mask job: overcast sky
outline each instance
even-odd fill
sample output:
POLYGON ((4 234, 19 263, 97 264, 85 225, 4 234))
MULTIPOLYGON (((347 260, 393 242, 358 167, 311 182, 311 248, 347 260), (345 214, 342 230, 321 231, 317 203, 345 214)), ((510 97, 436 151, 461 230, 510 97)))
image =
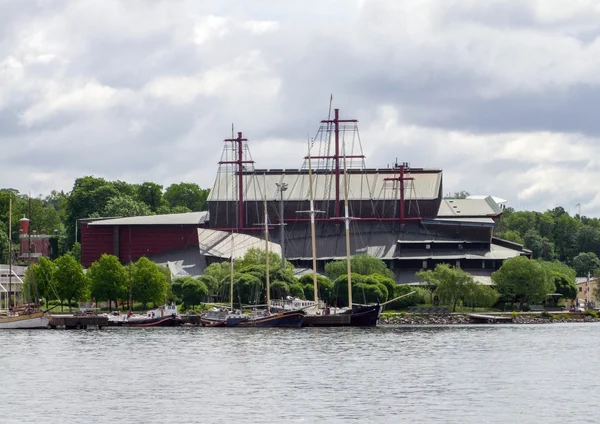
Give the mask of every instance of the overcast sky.
POLYGON ((202 187, 212 187, 225 138, 231 135, 231 124, 251 140, 251 152, 258 168, 299 168, 305 155, 307 134, 315 135, 320 120, 327 117, 330 93, 343 118, 357 118, 368 167, 385 167, 396 158, 417 167, 443 168, 445 193, 463 190, 506 198, 515 209, 544 210, 561 205, 574 215, 580 202, 583 215, 600 216, 600 28, 600 3, 596 0, 449 0, 190 1, 118 1, 0 0, 0 186, 43 195, 54 189, 70 191, 75 178, 88 175, 137 183, 150 180, 167 186, 179 182, 196 182, 202 187))

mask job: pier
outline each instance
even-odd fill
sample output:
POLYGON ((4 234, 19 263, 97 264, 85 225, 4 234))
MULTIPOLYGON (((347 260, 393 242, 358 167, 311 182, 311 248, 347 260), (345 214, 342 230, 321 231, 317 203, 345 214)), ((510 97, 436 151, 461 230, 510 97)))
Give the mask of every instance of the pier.
POLYGON ((68 329, 86 329, 91 326, 100 329, 109 325, 108 317, 104 316, 90 315, 77 316, 69 315, 59 316, 52 316, 50 320, 49 327, 53 329, 61 328, 68 329))

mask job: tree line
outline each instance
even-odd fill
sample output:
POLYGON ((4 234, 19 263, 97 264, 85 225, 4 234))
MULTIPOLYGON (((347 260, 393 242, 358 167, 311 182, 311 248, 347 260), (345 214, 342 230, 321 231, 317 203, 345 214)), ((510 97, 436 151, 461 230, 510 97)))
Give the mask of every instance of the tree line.
POLYGON ((572 218, 563 207, 557 207, 542 213, 530 211, 516 211, 511 208, 506 208, 496 225, 494 231, 495 236, 501 238, 521 244, 532 251, 533 258, 548 261, 558 260, 572 267, 578 276, 594 275, 600 271, 600 219, 576 215, 572 218))

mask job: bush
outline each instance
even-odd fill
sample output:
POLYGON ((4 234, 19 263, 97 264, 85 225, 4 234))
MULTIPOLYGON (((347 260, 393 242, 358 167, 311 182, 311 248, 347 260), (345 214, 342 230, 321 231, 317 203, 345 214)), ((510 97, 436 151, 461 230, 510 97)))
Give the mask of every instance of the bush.
POLYGON ((589 309, 587 310, 586 311, 586 315, 591 317, 594 318, 598 318, 598 313, 596 311, 589 309))
POLYGON ((553 318, 552 314, 548 313, 550 312, 544 311, 539 315, 543 318, 547 319, 551 319, 553 318))

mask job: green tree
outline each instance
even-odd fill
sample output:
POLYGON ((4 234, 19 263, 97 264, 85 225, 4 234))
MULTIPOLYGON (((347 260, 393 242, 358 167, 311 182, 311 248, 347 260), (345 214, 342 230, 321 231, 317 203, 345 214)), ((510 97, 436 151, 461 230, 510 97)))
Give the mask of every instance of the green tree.
POLYGON ((144 203, 149 207, 152 212, 157 212, 158 209, 166 203, 163 197, 163 186, 152 182, 144 182, 139 186, 138 191, 138 199, 144 203))
POLYGON ((167 201, 171 208, 181 206, 185 207, 193 211, 200 211, 207 210, 207 200, 210 190, 206 189, 201 189, 196 183, 183 183, 170 185, 165 191, 164 198, 167 201))
POLYGON ((34 290, 30 284, 29 279, 32 279, 40 295, 45 301, 47 309, 49 300, 57 299, 57 292, 54 283, 55 279, 54 277, 57 267, 54 262, 45 257, 41 257, 38 263, 32 264, 29 272, 26 273, 27 281, 27 288, 25 288, 25 292, 33 294, 34 290))
POLYGON ((109 308, 112 308, 112 301, 116 303, 118 299, 122 299, 128 292, 128 273, 116 256, 112 255, 103 254, 98 261, 94 262, 90 267, 88 271, 88 275, 90 279, 91 296, 97 301, 109 301, 109 308))
MULTIPOLYGON (((396 310, 403 310, 419 304, 427 303, 431 297, 431 292, 427 288, 415 286, 411 286, 404 284, 400 284, 395 287, 393 294, 393 299, 402 296, 406 296, 391 303, 387 306, 389 309, 396 310), (406 295, 412 292, 408 297, 406 295)), ((392 298, 392 295, 388 296, 392 298)))
MULTIPOLYGON (((389 270, 384 261, 369 254, 360 254, 351 257, 351 269, 353 274, 355 273, 361 275, 381 274, 382 275, 389 278, 394 278, 393 271, 389 270)), ((325 271, 330 279, 335 280, 341 276, 347 274, 347 267, 346 260, 341 260, 328 263, 325 266, 325 271)))
POLYGON ((533 258, 540 258, 545 260, 550 261, 554 259, 554 245, 547 238, 543 237, 535 230, 531 229, 525 234, 524 241, 524 246, 532 251, 533 258))
POLYGON ((542 266, 549 275, 554 284, 556 293, 560 293, 565 299, 574 299, 577 293, 576 276, 576 271, 572 268, 561 262, 557 261, 547 262, 549 261, 539 261, 542 266))
POLYGON ((459 300, 463 299, 467 295, 470 283, 473 283, 473 277, 469 274, 459 268, 455 268, 447 264, 440 264, 435 267, 433 273, 437 282, 437 287, 435 293, 439 296, 440 300, 443 304, 452 305, 453 313, 455 310, 459 300))
MULTIPOLYGON (((329 302, 332 298, 333 284, 327 277, 321 275, 317 275, 317 287, 319 299, 325 302, 329 302)), ((312 273, 303 275, 299 278, 299 282, 303 288, 304 294, 304 299, 310 300, 314 300, 314 284, 313 277, 312 273)))
POLYGON ((57 293, 61 302, 61 308, 64 301, 68 301, 69 307, 69 311, 71 311, 71 302, 74 300, 80 300, 88 295, 88 280, 83 271, 83 268, 72 255, 63 255, 54 261, 56 268, 54 274, 54 283, 57 289, 57 293))
POLYGON ((72 256, 79 262, 81 262, 81 245, 79 242, 75 242, 73 245, 72 249, 67 253, 72 256))
POLYGON ((104 216, 121 217, 144 216, 151 215, 151 210, 145 203, 138 201, 127 195, 119 195, 111 198, 107 201, 106 205, 101 213, 104 216))
POLYGON ((583 277, 589 275, 587 274, 594 275, 600 270, 600 260, 596 254, 592 252, 586 252, 584 253, 579 253, 573 260, 573 267, 575 270, 577 276, 583 277))
POLYGON ((151 301, 155 306, 160 303, 164 303, 167 293, 168 284, 165 276, 160 270, 157 265, 145 257, 141 257, 135 264, 132 279, 132 286, 133 298, 141 302, 144 308, 151 301))
POLYGON ((521 311, 525 302, 538 302, 543 300, 551 293, 555 291, 554 283, 549 272, 538 261, 534 261, 522 256, 519 256, 505 261, 498 271, 492 273, 492 279, 498 290, 501 294, 509 296, 515 301, 519 301, 521 311))
MULTIPOLYGON (((352 273, 352 293, 353 303, 369 304, 371 303, 382 302, 388 299, 389 295, 386 285, 382 283, 370 275, 361 275, 356 273, 352 273)), ((348 282, 347 273, 337 278, 333 284, 333 297, 337 306, 348 306, 348 282)))
POLYGON ((207 299, 209 293, 207 287, 203 282, 196 278, 189 278, 183 283, 181 287, 182 299, 186 306, 193 307, 200 304, 207 299))

